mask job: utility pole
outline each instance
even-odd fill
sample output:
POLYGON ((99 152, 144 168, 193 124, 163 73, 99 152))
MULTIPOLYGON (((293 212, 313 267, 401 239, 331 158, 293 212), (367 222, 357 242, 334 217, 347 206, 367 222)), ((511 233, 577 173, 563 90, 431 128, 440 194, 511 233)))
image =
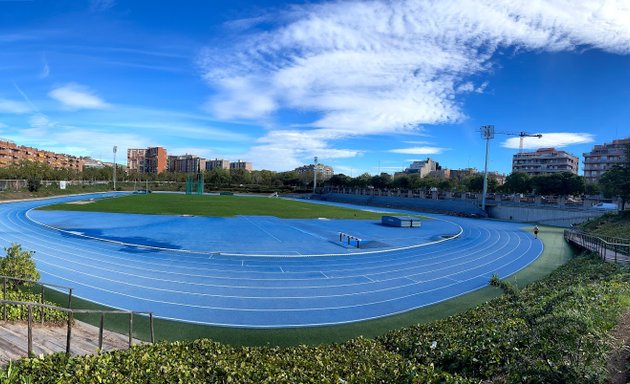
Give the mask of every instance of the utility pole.
POLYGON ((485 125, 481 127, 482 136, 486 141, 485 155, 484 176, 483 185, 482 200, 482 204, 481 209, 485 211, 486 201, 487 187, 488 165, 489 140, 494 138, 494 125, 485 125))
POLYGON ((114 162, 113 171, 113 188, 115 192, 116 190, 116 168, 117 168, 116 164, 116 160, 117 146, 113 146, 113 158, 114 162))
POLYGON ((317 170, 318 158, 316 155, 314 158, 314 168, 313 166, 314 180, 313 193, 317 192, 316 191, 317 181, 317 170))

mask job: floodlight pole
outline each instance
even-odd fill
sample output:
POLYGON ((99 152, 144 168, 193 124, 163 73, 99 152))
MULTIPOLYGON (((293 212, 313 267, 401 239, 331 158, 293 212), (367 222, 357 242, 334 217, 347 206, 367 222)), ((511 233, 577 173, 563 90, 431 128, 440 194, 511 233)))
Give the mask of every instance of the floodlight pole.
POLYGON ((481 127, 482 137, 486 140, 485 155, 484 176, 483 185, 482 200, 482 204, 481 209, 485 212, 486 202, 487 187, 488 165, 489 141, 491 139, 494 137, 494 125, 486 125, 481 127))
POLYGON ((116 168, 117 168, 116 164, 116 160, 117 146, 113 146, 113 158, 114 162, 113 167, 113 188, 115 192, 116 190, 116 168))
POLYGON ((317 170, 318 158, 316 155, 314 158, 314 169, 313 167, 314 173, 314 180, 313 193, 316 193, 317 179, 317 170))

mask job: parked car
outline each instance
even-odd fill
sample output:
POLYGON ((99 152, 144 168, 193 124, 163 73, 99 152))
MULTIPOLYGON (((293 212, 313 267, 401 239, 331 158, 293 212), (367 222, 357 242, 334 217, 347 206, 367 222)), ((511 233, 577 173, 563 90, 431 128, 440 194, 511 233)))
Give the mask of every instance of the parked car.
POLYGON ((601 203, 596 204, 591 207, 592 209, 601 210, 617 210, 618 208, 617 204, 613 203, 605 203, 599 202, 601 203))

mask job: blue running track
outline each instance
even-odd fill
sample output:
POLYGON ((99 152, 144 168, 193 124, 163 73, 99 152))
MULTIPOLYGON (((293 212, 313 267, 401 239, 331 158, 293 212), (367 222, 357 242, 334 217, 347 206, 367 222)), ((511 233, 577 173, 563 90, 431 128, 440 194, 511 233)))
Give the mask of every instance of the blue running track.
POLYGON ((543 244, 519 228, 522 224, 431 215, 435 220, 425 221, 420 229, 393 228, 397 235, 379 233, 393 229, 374 225, 358 224, 349 228, 374 240, 375 247, 361 250, 341 246, 334 241, 340 223, 321 221, 296 221, 249 217, 235 218, 236 228, 247 228, 257 241, 245 246, 215 229, 206 232, 203 238, 160 234, 160 228, 199 225, 197 218, 152 216, 156 221, 166 220, 171 224, 151 225, 143 215, 134 215, 140 220, 130 225, 127 217, 124 228, 107 214, 86 215, 86 224, 81 226, 78 216, 67 211, 67 223, 58 212, 49 217, 31 209, 43 205, 87 198, 83 196, 0 204, 0 244, 6 246, 14 242, 22 244, 24 249, 34 250, 38 269, 44 281, 73 287, 77 296, 112 307, 154 312, 157 317, 201 324, 236 327, 273 328, 332 325, 384 317, 449 299, 486 286, 492 274, 506 277, 527 266, 542 253, 543 244), (79 236, 86 235, 148 245, 140 247, 79 236), (66 229, 72 229, 77 235, 43 226, 39 221, 44 221, 66 229), (459 237, 444 241, 441 236, 450 236, 460 231, 459 237), (94 225, 95 220, 101 222, 101 229, 94 225), (305 257, 309 254, 327 254, 305 257))

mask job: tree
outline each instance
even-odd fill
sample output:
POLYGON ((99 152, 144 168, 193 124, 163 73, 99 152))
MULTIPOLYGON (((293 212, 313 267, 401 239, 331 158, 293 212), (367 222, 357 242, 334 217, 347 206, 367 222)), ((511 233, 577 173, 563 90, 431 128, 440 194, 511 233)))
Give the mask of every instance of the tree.
POLYGON ((328 181, 329 184, 333 186, 345 187, 350 185, 352 180, 352 178, 351 177, 344 174, 334 174, 328 181))
MULTIPOLYGON (((34 261, 32 259, 34 252, 32 251, 23 251, 20 244, 14 243, 8 248, 4 248, 6 256, 0 259, 0 274, 6 276, 37 281, 40 277, 40 275, 36 268, 34 261)), ((17 286, 22 284, 13 284, 17 286)))
POLYGON ((370 179, 369 184, 372 186, 379 189, 388 187, 390 186, 392 182, 392 176, 386 173, 382 173, 379 175, 374 176, 370 179))
POLYGON ((367 187, 371 179, 371 176, 367 173, 363 173, 362 175, 358 176, 352 180, 351 185, 354 186, 358 187, 363 188, 367 187))
POLYGON ((523 172, 514 172, 507 176, 503 188, 507 193, 527 193, 531 191, 530 178, 528 174, 523 172))
POLYGON ((408 175, 404 174, 400 173, 402 174, 396 174, 392 182, 392 186, 396 188, 408 189, 411 187, 411 183, 410 178, 408 175))
POLYGON ((606 197, 612 197, 616 196, 621 198, 621 210, 625 210, 626 201, 630 200, 630 144, 625 145, 625 159, 624 163, 615 165, 601 176, 599 180, 599 186, 606 197))
POLYGON ((625 166, 615 165, 601 176, 599 180, 599 185, 605 197, 617 197, 621 198, 621 205, 620 209, 624 211, 626 202, 630 199, 630 166, 625 166))
MULTIPOLYGON (((471 192, 483 192, 483 186, 484 174, 478 174, 473 176, 468 177, 463 180, 464 184, 467 186, 467 190, 471 192)), ((495 192, 498 187, 498 182, 493 175, 488 175, 487 184, 487 188, 488 192, 495 192)))

